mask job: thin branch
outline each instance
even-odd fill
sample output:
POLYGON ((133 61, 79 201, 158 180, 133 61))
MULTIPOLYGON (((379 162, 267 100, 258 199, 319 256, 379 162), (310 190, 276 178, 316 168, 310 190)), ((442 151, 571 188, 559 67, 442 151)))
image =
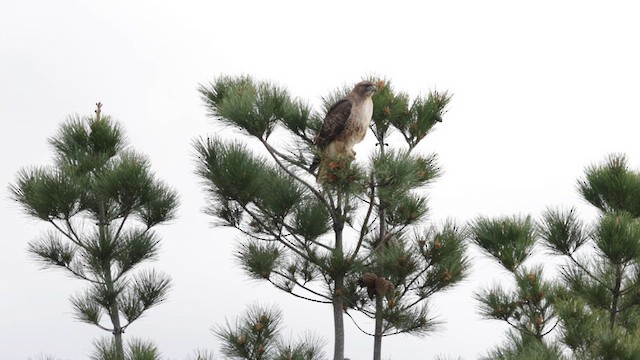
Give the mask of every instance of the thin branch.
POLYGON ((70 268, 69 266, 65 265, 64 268, 75 276, 79 278, 90 282, 96 284, 101 285, 105 285, 105 283, 101 281, 89 278, 87 276, 80 273, 70 268))
POLYGON ((83 244, 80 242, 79 242, 72 237, 71 234, 62 229, 62 228, 51 219, 47 220, 60 232, 71 241, 78 246, 84 248, 83 244))
POLYGON ((107 328, 103 326, 98 323, 92 323, 95 325, 99 328, 105 331, 107 331, 113 333, 114 330, 112 329, 107 328))
POLYGON ((253 239, 260 241, 269 242, 279 242, 280 240, 276 238, 266 238, 255 235, 249 231, 245 230, 238 226, 234 226, 232 227, 238 230, 244 235, 248 236, 253 239))
POLYGON ((130 213, 130 211, 127 211, 124 215, 116 233, 114 237, 114 241, 117 241, 119 237, 125 223, 130 213))
POLYGON ((408 291, 413 290, 420 288, 419 286, 415 288, 412 288, 412 285, 426 272, 431 268, 431 264, 429 262, 425 268, 418 273, 404 288, 403 292, 401 293, 400 297, 403 297, 408 291))
MULTIPOLYGON (((281 239, 280 242, 286 247, 304 259, 308 261, 312 260, 305 254, 296 248, 288 242, 281 239)), ((245 204, 241 204, 241 206, 255 221, 259 223, 259 225, 266 229, 268 229, 268 227, 262 222, 260 218, 255 215, 245 204)), ((270 231, 271 235, 277 237, 277 235, 270 231)))
POLYGON ((575 259, 572 255, 573 254, 568 254, 569 257, 575 265, 583 271, 591 278, 597 282, 608 290, 613 293, 614 292, 614 288, 610 287, 603 281, 594 275, 582 264, 575 259))
POLYGON ((558 325, 560 321, 561 320, 556 320, 556 322, 551 329, 546 332, 540 335, 544 337, 545 336, 552 332, 558 325))
POLYGON ((320 191, 304 180, 293 172, 286 166, 284 165, 278 157, 280 153, 274 148, 264 139, 260 139, 260 140, 276 162, 286 173, 304 186, 316 196, 325 206, 330 212, 333 218, 335 219, 335 215, 334 209, 328 201, 325 198, 320 191))
POLYGON ((80 246, 83 246, 83 244, 80 238, 77 234, 73 228, 73 227, 70 222, 70 219, 67 217, 64 218, 68 230, 70 234, 74 236, 80 246))
POLYGON ((291 281, 306 291, 311 293, 315 295, 326 299, 330 301, 327 303, 331 303, 331 297, 327 296, 309 288, 304 284, 300 283, 295 277, 291 277, 280 272, 276 270, 272 271, 272 272, 283 277, 288 280, 291 281))
POLYGON ((369 336, 374 336, 374 334, 372 333, 370 333, 361 328, 352 316, 352 315, 345 311, 344 314, 346 314, 352 321, 355 326, 363 333, 369 336))
POLYGON ((281 286, 270 279, 267 279, 268 283, 269 282, 277 288, 287 293, 299 298, 310 301, 320 303, 326 304, 330 304, 332 302, 330 301, 325 301, 311 298, 298 294, 297 294, 290 290, 281 286))
POLYGON ((359 239, 355 249, 354 250, 352 256, 350 256, 348 261, 352 263, 357 255, 363 243, 365 235, 367 234, 369 227, 367 224, 372 213, 373 212, 375 195, 375 188, 373 172, 372 170, 370 177, 370 188, 369 205, 364 220, 363 218, 362 226, 359 239))

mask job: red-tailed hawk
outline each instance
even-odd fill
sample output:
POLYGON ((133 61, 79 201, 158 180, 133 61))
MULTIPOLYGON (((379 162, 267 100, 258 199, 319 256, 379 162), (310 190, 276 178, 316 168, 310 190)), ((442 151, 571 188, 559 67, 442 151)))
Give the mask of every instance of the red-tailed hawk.
MULTIPOLYGON (((373 108, 372 95, 377 89, 374 83, 370 81, 362 81, 356 85, 352 91, 344 98, 335 103, 328 111, 325 117, 321 130, 315 138, 315 143, 321 151, 321 157, 326 158, 335 157, 339 155, 347 155, 355 160, 355 153, 352 147, 363 140, 369 127, 372 118, 373 108)), ((311 172, 320 165, 320 157, 315 157, 310 167, 311 172)))

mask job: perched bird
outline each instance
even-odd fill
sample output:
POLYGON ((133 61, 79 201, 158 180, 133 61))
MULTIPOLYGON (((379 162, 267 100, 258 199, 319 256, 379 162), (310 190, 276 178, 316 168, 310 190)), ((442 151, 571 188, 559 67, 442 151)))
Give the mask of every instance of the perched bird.
POLYGON ((335 157, 339 155, 346 155, 355 160, 355 153, 352 147, 363 140, 369 127, 371 121, 373 110, 373 102, 371 97, 377 88, 373 82, 369 81, 362 81, 356 85, 352 91, 344 98, 335 103, 328 111, 324 119, 322 127, 314 140, 321 152, 321 156, 314 158, 310 167, 311 172, 317 168, 321 162, 321 158, 328 158, 335 157))

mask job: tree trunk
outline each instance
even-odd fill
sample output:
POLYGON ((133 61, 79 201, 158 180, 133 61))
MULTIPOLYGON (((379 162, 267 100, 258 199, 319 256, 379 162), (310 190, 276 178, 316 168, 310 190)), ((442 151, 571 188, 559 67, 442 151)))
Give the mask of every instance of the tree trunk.
MULTIPOLYGON (((119 316, 119 310, 117 301, 117 297, 115 294, 115 285, 111 271, 111 263, 110 259, 103 260, 102 269, 104 277, 105 285, 107 288, 109 296, 113 295, 109 308, 107 309, 113 328, 114 343, 118 360, 124 360, 124 350, 122 338, 122 329, 119 316)), ((106 243, 110 243, 110 235, 108 229, 108 224, 106 221, 106 213, 104 204, 100 204, 99 236, 101 237, 101 242, 106 243)))
MULTIPOLYGON (((345 340, 344 327, 344 304, 342 291, 344 287, 344 272, 332 274, 334 281, 334 291, 332 303, 333 305, 334 327, 334 360, 344 360, 344 344, 345 340)), ((344 261, 343 245, 343 235, 344 221, 341 219, 334 219, 335 247, 333 255, 339 264, 344 261)), ((340 199, 338 206, 341 206, 340 199)))
MULTIPOLYGON (((381 295, 376 292, 375 297, 376 304, 375 317, 374 340, 373 360, 381 360, 382 335, 383 321, 382 315, 383 307, 383 299, 381 295)), ((388 241, 387 236, 387 228, 385 208, 381 203, 378 207, 379 221, 380 226, 379 231, 379 242, 376 251, 380 250, 387 246, 386 242, 388 241)), ((380 154, 384 156, 384 139, 378 139, 380 148, 380 154)), ((382 273, 377 275, 383 275, 382 273)))
POLYGON ((612 302, 610 310, 610 329, 613 330, 616 322, 618 310, 618 304, 620 295, 620 291, 622 279, 622 272, 621 265, 616 265, 615 283, 612 295, 612 302))
MULTIPOLYGON (((343 316, 344 308, 342 297, 338 295, 335 295, 333 301, 334 328, 334 360, 344 360, 344 320, 343 316)), ((337 283, 338 283, 336 278, 336 286, 338 286, 337 283)))
MULTIPOLYGON (((109 309, 109 314, 113 327, 113 333, 117 356, 119 360, 124 360, 124 350, 122 336, 123 331, 121 326, 117 301, 116 302, 115 298, 109 309)), ((109 268, 106 278, 106 284, 108 289, 111 294, 114 290, 114 285, 109 268)))
POLYGON ((383 320, 382 316, 383 306, 383 301, 382 296, 376 293, 375 295, 376 301, 375 325, 374 340, 374 353, 373 360, 381 360, 382 335, 383 320))

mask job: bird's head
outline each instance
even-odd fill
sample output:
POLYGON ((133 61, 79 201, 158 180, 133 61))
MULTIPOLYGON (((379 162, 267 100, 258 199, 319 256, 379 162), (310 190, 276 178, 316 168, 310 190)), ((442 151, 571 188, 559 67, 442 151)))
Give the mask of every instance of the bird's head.
POLYGON ((355 85, 354 92, 361 96, 371 96, 377 89, 376 85, 373 82, 369 81, 363 81, 355 85))

